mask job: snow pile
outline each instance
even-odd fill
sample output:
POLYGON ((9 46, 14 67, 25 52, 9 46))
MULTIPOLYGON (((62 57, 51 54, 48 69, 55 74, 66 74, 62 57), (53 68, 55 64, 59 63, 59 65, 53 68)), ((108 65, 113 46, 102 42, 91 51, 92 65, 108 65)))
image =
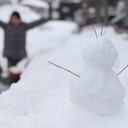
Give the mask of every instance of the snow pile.
POLYGON ((76 23, 68 21, 61 21, 57 20, 59 21, 50 21, 41 26, 41 28, 40 29, 36 29, 33 31, 32 29, 28 34, 27 40, 28 44, 27 47, 28 51, 28 55, 31 57, 32 57, 39 54, 43 54, 57 50, 58 48, 66 43, 69 38, 76 33, 78 29, 78 25, 76 23), (33 38, 33 34, 34 36, 34 41, 33 38))
MULTIPOLYGON (((52 65, 47 62, 51 61, 78 74, 82 77, 80 73, 85 65, 85 60, 81 56, 80 51, 83 51, 88 44, 86 43, 88 42, 90 47, 93 30, 84 33, 73 36, 67 41, 66 40, 64 45, 58 49, 58 45, 55 45, 56 50, 51 52, 40 54, 33 59, 24 72, 20 80, 17 84, 13 84, 9 90, 3 93, 0 97, 0 128, 42 128, 103 128, 127 128, 128 124, 127 121, 128 115, 127 113, 128 103, 126 99, 125 103, 126 109, 123 109, 123 111, 107 115, 96 115, 87 110, 77 107, 70 101, 70 97, 69 88, 70 82, 77 78, 77 77, 52 65)), ((116 36, 112 34, 114 32, 110 30, 109 31, 116 43, 118 43, 122 46, 122 39, 119 40, 116 36)), ((128 47, 127 42, 125 42, 126 44, 122 47, 119 47, 120 50, 119 54, 123 52, 127 55, 127 49, 123 50, 124 48, 128 47)), ((34 37, 41 33, 35 29, 35 30, 34 37)), ((43 48, 44 43, 37 45, 43 48)), ((111 73, 109 75, 107 68, 106 74, 113 77, 111 73)), ((33 42, 34 44, 37 40, 35 37, 33 42)), ((38 41, 43 40, 41 36, 38 41)), ((103 67, 103 70, 101 74, 105 72, 103 67)), ((33 49, 36 47, 30 47, 33 49)), ((116 59, 116 54, 114 54, 114 55, 116 59)), ((94 77, 90 77, 90 80, 94 77)), ((95 39, 95 34, 93 39, 95 39)), ((111 44, 109 48, 111 49, 111 44)), ((102 78, 99 80, 103 80, 102 78)), ((116 78, 112 78, 112 80, 116 78)))
POLYGON ((115 111, 124 105, 123 101, 126 95, 125 89, 123 87, 116 74, 112 69, 112 67, 114 64, 117 58, 117 52, 115 48, 111 42, 106 38, 101 38, 91 45, 86 46, 83 53, 83 57, 85 61, 85 67, 83 73, 81 74, 81 78, 75 81, 77 83, 70 83, 72 84, 70 89, 71 97, 71 101, 75 104, 79 106, 91 109, 99 113, 110 113, 115 111))
POLYGON ((78 25, 74 22, 70 21, 63 21, 59 20, 61 21, 57 20, 59 21, 51 21, 46 24, 41 28, 43 29, 47 29, 53 32, 63 33, 64 34, 77 33, 78 29, 78 25))

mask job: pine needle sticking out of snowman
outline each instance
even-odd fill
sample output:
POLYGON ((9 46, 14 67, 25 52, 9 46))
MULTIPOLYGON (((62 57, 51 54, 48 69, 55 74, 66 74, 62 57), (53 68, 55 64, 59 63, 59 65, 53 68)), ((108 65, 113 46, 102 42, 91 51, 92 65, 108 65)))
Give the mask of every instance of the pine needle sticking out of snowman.
MULTIPOLYGON (((117 74, 112 70, 112 66, 113 66, 118 56, 117 50, 108 38, 103 36, 99 37, 96 34, 97 38, 97 39, 94 43, 90 43, 90 44, 86 46, 82 54, 85 63, 85 67, 83 73, 79 76, 82 76, 78 79, 76 79, 71 83, 70 90, 70 98, 72 103, 80 107, 90 109, 98 113, 110 113, 115 111, 123 107, 124 106, 124 102, 123 102, 126 95, 126 92, 118 78, 117 74)), ((103 32, 100 34, 103 35, 103 32)))

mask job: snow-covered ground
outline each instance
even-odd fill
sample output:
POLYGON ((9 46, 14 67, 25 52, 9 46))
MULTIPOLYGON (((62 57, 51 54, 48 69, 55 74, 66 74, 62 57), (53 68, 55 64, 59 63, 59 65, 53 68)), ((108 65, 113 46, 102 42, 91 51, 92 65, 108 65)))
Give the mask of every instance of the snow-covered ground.
MULTIPOLYGON (((128 69, 118 76, 116 74, 124 68, 128 63, 128 42, 126 34, 116 34, 112 27, 106 27, 104 35, 108 38, 101 38, 100 35, 101 27, 96 25, 96 29, 99 36, 97 40, 92 27, 85 27, 80 34, 72 34, 76 29, 77 25, 67 22, 54 21, 48 23, 43 26, 34 29, 28 32, 27 45, 28 54, 31 61, 23 73, 19 82, 11 85, 10 89, 3 92, 0 96, 0 128, 128 128, 128 100, 127 95, 128 89, 127 85, 128 81, 127 77, 128 73, 128 69), (48 62, 52 62, 69 70, 79 75, 79 77, 57 67, 48 62), (108 109, 114 112, 104 113, 104 110, 108 109), (114 107, 119 109, 114 111, 114 107), (91 101, 87 101, 89 97, 91 101)), ((3 34, 2 29, 0 34, 3 34)))

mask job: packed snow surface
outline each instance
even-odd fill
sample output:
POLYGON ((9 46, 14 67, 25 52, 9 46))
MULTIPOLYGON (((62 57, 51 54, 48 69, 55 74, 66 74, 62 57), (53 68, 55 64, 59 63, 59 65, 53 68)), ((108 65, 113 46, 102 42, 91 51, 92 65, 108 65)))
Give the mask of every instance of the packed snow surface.
MULTIPOLYGON (((51 26, 40 26, 30 31, 27 36, 27 47, 29 58, 29 63, 23 73, 19 82, 11 85, 11 87, 0 95, 0 128, 128 128, 128 99, 126 94, 128 91, 128 80, 127 78, 128 72, 127 68, 123 73, 118 76, 116 74, 124 68, 128 63, 128 43, 126 34, 116 34, 112 27, 105 27, 105 34, 108 38, 96 39, 92 27, 87 27, 78 34, 73 32, 76 30, 76 25, 66 22, 65 24, 68 24, 68 28, 73 25, 73 28, 65 30, 64 22, 58 26, 57 25, 58 21, 53 21, 51 26), (49 61, 56 64, 81 76, 79 77, 68 72, 49 63, 49 61), (115 111, 113 108, 119 108, 115 111), (74 89, 78 87, 78 91, 74 89)), ((100 32, 101 26, 96 27, 97 32, 100 32)), ((2 36, 3 34, 2 28, 0 32, 2 36)), ((1 44, 1 54, 3 45, 1 44)), ((28 22, 32 21, 31 17, 28 22)), ((2 43, 3 38, 0 38, 2 43)))

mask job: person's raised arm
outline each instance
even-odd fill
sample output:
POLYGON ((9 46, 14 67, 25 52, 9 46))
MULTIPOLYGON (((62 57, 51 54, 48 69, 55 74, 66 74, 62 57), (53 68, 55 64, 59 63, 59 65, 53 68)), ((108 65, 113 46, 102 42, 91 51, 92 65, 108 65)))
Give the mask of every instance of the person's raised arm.
POLYGON ((47 19, 42 18, 38 20, 30 23, 26 24, 26 28, 29 29, 30 29, 37 26, 42 24, 48 21, 48 19, 47 19))
POLYGON ((0 25, 4 30, 6 26, 6 23, 5 23, 0 20, 0 25))

